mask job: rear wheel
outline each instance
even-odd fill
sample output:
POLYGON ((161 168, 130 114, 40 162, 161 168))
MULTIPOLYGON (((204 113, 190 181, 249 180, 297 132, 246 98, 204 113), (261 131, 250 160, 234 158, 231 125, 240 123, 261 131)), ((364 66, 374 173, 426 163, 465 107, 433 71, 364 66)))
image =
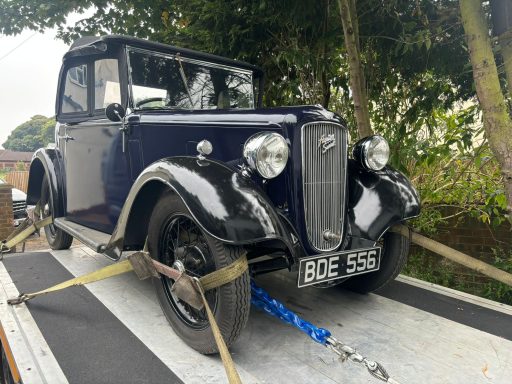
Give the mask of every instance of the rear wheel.
MULTIPOLYGON (((228 265, 243 255, 244 251, 241 247, 228 246, 206 234, 197 224, 180 198, 175 194, 167 193, 157 202, 150 220, 148 236, 148 248, 152 257, 169 266, 184 271, 191 276, 200 277, 228 265)), ((205 309, 197 310, 175 296, 171 291, 174 280, 162 275, 160 279, 154 279, 154 284, 160 304, 169 322, 177 334, 191 347, 204 354, 209 354, 218 352, 205 309)), ((227 345, 232 344, 239 336, 247 321, 250 307, 250 282, 248 270, 243 275, 233 281, 218 288, 206 292, 205 295, 227 345)))
POLYGON ((382 288, 395 279, 401 271, 407 260, 409 252, 409 247, 410 243, 408 238, 393 232, 387 232, 383 237, 381 244, 382 248, 382 253, 380 267, 378 271, 372 272, 357 276, 352 277, 343 283, 343 287, 347 288, 356 292, 365 293, 371 292, 382 288))
MULTIPOLYGON (((53 224, 50 224, 44 227, 44 230, 48 243, 53 250, 60 250, 67 249, 72 245, 73 237, 57 227, 53 224)), ((40 204, 40 219, 54 215, 53 214, 53 204, 50 192, 50 188, 46 174, 43 179, 42 186, 40 204)))

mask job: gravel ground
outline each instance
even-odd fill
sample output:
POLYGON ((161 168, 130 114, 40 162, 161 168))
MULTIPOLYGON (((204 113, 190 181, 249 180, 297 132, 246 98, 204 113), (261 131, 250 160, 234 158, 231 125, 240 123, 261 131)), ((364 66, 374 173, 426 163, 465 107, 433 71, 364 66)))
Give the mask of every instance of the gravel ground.
MULTIPOLYGON (((41 236, 37 237, 37 236, 33 237, 26 241, 25 246, 25 251, 33 251, 46 250, 50 249, 50 248, 47 241, 43 231, 41 231, 41 236)), ((81 245, 81 243, 75 239, 72 244, 72 246, 79 245, 81 245)), ((17 252, 21 252, 22 248, 22 244, 17 245, 17 252)))

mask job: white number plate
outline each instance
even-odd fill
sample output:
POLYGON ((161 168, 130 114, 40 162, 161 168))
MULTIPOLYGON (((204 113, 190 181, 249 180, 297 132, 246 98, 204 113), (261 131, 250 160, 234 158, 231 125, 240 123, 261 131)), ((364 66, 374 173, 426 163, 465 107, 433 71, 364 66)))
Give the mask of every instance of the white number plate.
POLYGON ((380 267, 381 247, 372 247, 374 248, 359 249, 309 257, 301 259, 299 264, 298 287, 303 287, 314 284, 328 281, 350 276, 362 274, 378 270, 380 267))

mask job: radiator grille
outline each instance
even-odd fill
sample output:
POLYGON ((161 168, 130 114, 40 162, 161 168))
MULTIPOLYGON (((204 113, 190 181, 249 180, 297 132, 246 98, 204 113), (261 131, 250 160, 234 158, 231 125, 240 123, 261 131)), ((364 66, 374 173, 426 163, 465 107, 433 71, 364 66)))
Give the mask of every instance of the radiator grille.
POLYGON ((26 209, 26 201, 22 200, 24 201, 13 201, 13 212, 15 213, 20 212, 24 212, 26 209))
POLYGON ((343 127, 337 124, 328 122, 315 122, 306 124, 302 128, 302 147, 303 191, 305 218, 305 223, 310 244, 318 251, 330 251, 336 249, 341 244, 344 217, 347 150, 347 132, 343 127), (324 234, 328 231, 338 236, 329 240, 325 239, 324 234))

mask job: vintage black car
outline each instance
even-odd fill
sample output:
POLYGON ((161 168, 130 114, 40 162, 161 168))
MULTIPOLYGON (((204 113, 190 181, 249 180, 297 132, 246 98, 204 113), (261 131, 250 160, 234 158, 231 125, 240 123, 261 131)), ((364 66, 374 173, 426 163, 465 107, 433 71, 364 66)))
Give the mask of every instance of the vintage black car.
MULTIPOLYGON (((84 37, 75 42, 64 56, 56 100, 55 144, 36 151, 30 169, 28 204, 41 203, 43 216, 53 215, 54 223, 44 229, 52 249, 67 249, 74 238, 116 261, 124 251, 142 250, 146 243, 153 258, 193 276, 201 276, 226 265, 245 253, 249 261, 250 271, 228 284, 206 293, 228 346, 236 339, 246 323, 250 305, 250 276, 286 269, 297 274, 297 286, 329 287, 341 283, 362 293, 378 289, 397 276, 407 258, 409 246, 407 238, 388 231, 391 226, 418 215, 420 210, 417 193, 404 175, 388 166, 389 147, 385 139, 377 135, 356 142, 349 154, 349 133, 342 118, 320 106, 262 108, 263 72, 253 65, 221 57, 130 37, 112 35, 99 37, 84 37)), ((215 353, 216 347, 205 312, 194 309, 171 293, 172 280, 163 276, 154 282, 161 305, 176 333, 201 353, 215 353)))

